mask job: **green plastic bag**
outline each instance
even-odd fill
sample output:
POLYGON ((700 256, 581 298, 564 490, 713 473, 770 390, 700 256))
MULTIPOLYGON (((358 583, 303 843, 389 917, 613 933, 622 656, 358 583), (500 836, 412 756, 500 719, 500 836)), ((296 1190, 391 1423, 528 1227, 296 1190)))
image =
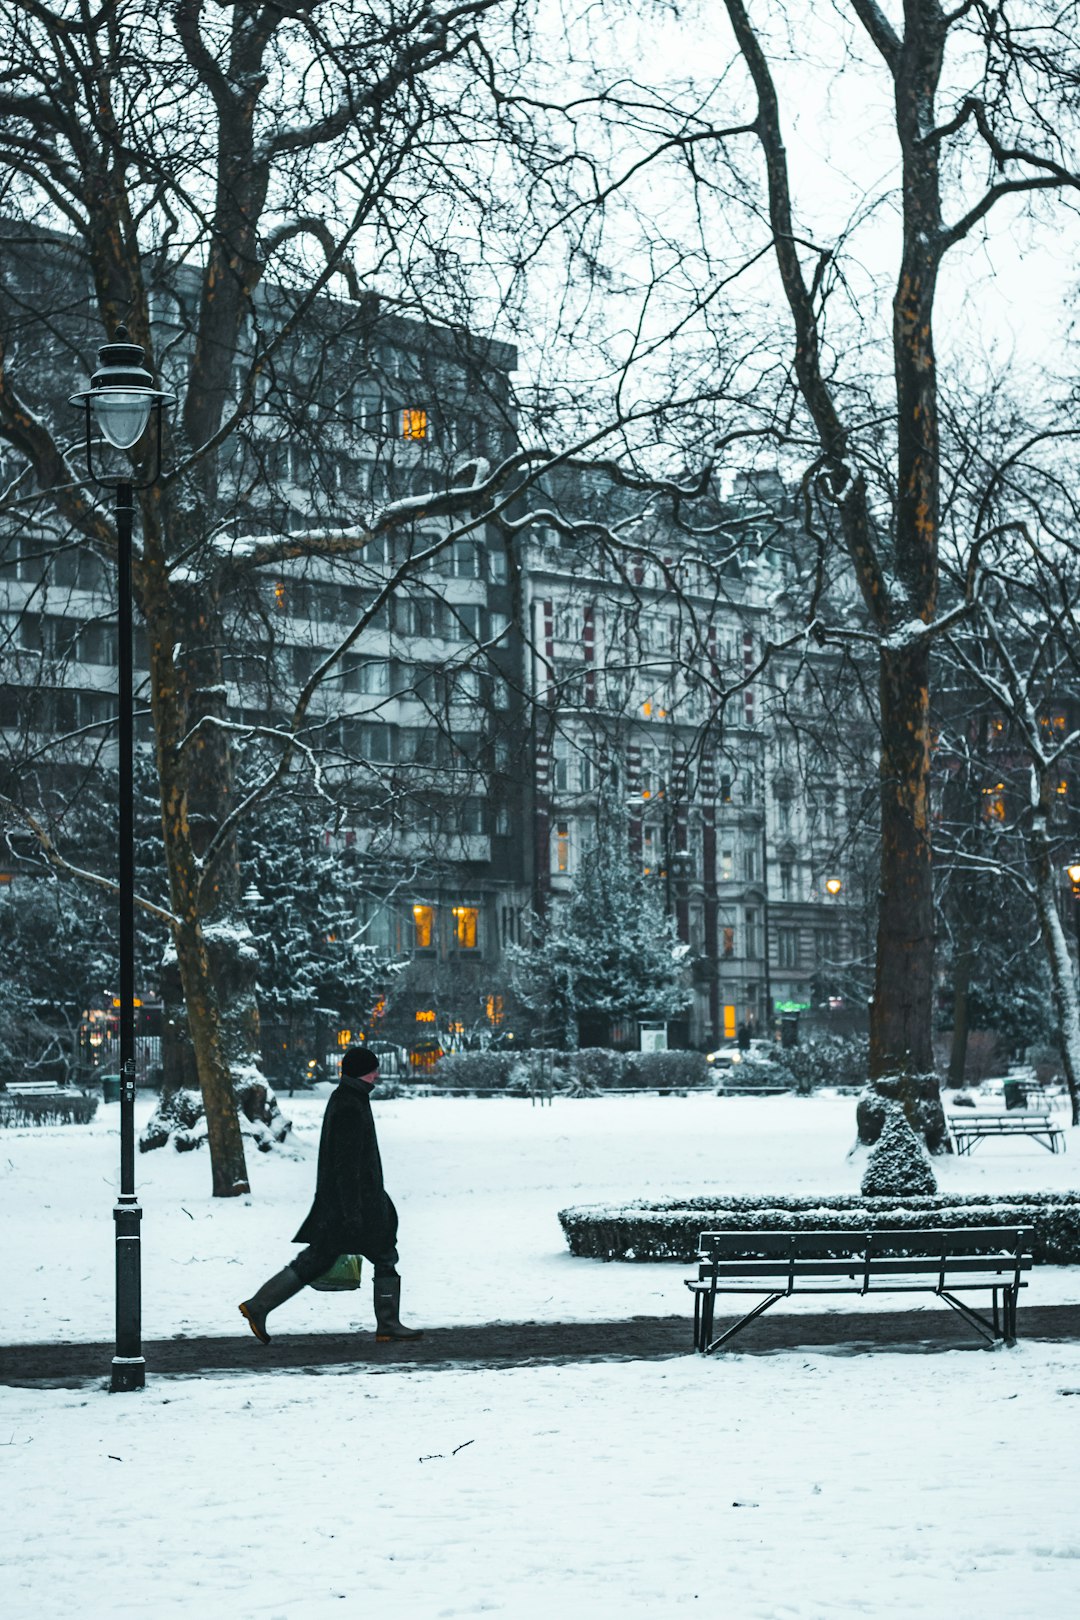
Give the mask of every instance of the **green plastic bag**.
POLYGON ((330 1269, 310 1283, 310 1287, 319 1291, 345 1291, 358 1289, 361 1281, 361 1256, 354 1254, 344 1254, 339 1256, 330 1269))

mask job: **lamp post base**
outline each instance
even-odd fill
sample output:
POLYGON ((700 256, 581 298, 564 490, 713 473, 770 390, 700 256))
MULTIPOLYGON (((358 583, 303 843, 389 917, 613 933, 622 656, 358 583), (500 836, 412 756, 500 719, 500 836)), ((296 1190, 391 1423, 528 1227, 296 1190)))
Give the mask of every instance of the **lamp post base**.
POLYGON ((145 1385, 145 1360, 142 1356, 129 1358, 123 1357, 114 1357, 111 1366, 111 1379, 110 1388, 111 1392, 129 1392, 143 1389, 145 1385))

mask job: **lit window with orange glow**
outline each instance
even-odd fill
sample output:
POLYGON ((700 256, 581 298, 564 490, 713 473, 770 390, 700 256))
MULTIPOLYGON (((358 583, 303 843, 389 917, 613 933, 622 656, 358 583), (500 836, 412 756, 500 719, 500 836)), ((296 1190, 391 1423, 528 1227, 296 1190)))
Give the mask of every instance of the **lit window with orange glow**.
POLYGON ((279 580, 275 582, 273 589, 275 604, 279 611, 285 611, 287 596, 285 581, 279 580))
POLYGON ((427 905, 421 905, 417 904, 412 907, 414 930, 414 948, 418 950, 425 950, 433 948, 434 940, 434 907, 427 905))
POLYGON ((352 1031, 349 1029, 339 1029, 337 1033, 337 1043, 339 1047, 346 1047, 350 1045, 352 1041, 352 1031))
POLYGON ((402 412, 402 435, 405 439, 414 440, 425 440, 428 435, 428 417, 426 409, 405 408, 402 412))
POLYGON ((421 1023, 436 1023, 436 1015, 434 1009, 422 1009, 415 1012, 415 1021, 421 1023))
POLYGON ((466 906, 453 907, 455 944, 460 949, 475 949, 477 945, 478 919, 478 908, 466 906))
POLYGON ((485 1007, 487 1019, 493 1026, 497 1026, 503 1022, 504 1014, 504 1004, 502 995, 489 994, 486 999, 485 1007))
POLYGON ((982 790, 984 820, 992 822, 1004 822, 1006 818, 1004 788, 1002 782, 991 787, 987 787, 982 790))
POLYGON ((555 853, 556 857, 556 870, 561 873, 567 873, 570 869, 570 832, 569 825, 566 821, 556 823, 555 853))

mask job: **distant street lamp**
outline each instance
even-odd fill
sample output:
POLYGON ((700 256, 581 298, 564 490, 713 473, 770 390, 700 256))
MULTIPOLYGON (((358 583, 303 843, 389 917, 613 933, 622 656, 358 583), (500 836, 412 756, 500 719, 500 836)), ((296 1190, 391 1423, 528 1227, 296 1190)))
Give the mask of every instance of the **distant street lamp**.
POLYGON ((838 897, 843 887, 842 880, 836 877, 830 877, 825 880, 824 888, 829 895, 834 899, 838 897))
POLYGON ((110 1384, 114 1392, 142 1389, 146 1379, 141 1340, 141 1304, 140 1209, 135 1194, 135 1063, 134 790, 132 538, 135 490, 149 488, 161 473, 162 413, 176 398, 155 388, 140 345, 129 342, 125 327, 117 327, 114 342, 101 347, 90 388, 72 396, 70 402, 84 409, 87 474, 100 487, 114 489, 117 544, 119 824, 119 1004, 121 1141, 120 1191, 114 1213, 116 1244, 116 1345, 110 1384), (118 452, 133 451, 145 434, 153 414, 156 427, 151 477, 136 485, 128 468, 118 475, 103 474, 94 457, 94 427, 118 452))
POLYGON ((1077 945, 1078 967, 1080 967, 1080 861, 1075 861, 1064 868, 1072 886, 1074 931, 1077 945))

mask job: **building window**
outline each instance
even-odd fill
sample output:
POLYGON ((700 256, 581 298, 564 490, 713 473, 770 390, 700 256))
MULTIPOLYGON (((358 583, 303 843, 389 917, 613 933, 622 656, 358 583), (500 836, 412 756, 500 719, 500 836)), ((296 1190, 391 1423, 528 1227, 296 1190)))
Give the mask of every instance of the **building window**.
POLYGON ((746 956, 750 959, 755 959, 759 956, 758 923, 756 909, 748 908, 744 913, 746 932, 746 956))
POLYGON ((734 1004, 725 1004, 723 1010, 724 1036, 725 1040, 735 1040, 737 1032, 736 1008, 734 1004))
POLYGON ((793 875, 793 866, 791 862, 781 861, 779 865, 779 875, 781 899, 788 902, 793 899, 794 882, 793 875))
POLYGON ((729 849, 721 850, 720 870, 721 881, 730 881, 733 877, 733 851, 729 849))
POLYGON ((402 434, 404 438, 411 440, 425 440, 428 435, 428 417, 426 409, 406 408, 402 410, 402 434))
POLYGON ((797 928, 791 927, 780 927, 777 931, 778 963, 781 968, 793 969, 799 967, 799 932, 797 928))
POLYGON ((502 805, 497 808, 495 816, 495 834, 499 836, 508 836, 511 832, 511 817, 509 807, 502 805))
POLYGON ((720 780, 720 803, 729 805, 732 801, 732 777, 729 775, 723 775, 720 780))
POLYGON ((1004 784, 1000 782, 991 786, 982 788, 983 812, 983 819, 989 822, 1004 822, 1006 818, 1004 790, 1004 784))
POLYGON ((342 670, 344 689, 368 695, 387 695, 390 690, 390 666, 386 660, 374 660, 347 657, 343 662, 342 670))
POLYGON ((491 1025, 496 1027, 504 1021, 504 1004, 502 995, 490 994, 486 997, 485 1008, 486 1017, 491 1025))
POLYGON ((454 926, 454 939, 456 947, 463 950, 473 950, 477 948, 478 940, 478 922, 479 912, 477 907, 457 906, 453 908, 454 926))
POLYGON ((553 754, 553 785, 556 792, 565 793, 570 790, 570 752, 569 745, 566 739, 560 736, 555 739, 553 754))
POLYGON ((555 835, 555 870, 560 873, 568 873, 570 869, 571 852, 569 823, 565 821, 556 822, 555 835))
POLYGON ((663 858, 661 829, 653 825, 643 827, 642 842, 643 876, 662 875, 663 858))
POLYGON ((434 949, 434 931, 435 909, 432 905, 416 904, 412 907, 414 932, 414 949, 419 951, 434 949))
POLYGON ((467 579, 477 579, 482 577, 482 553, 479 544, 470 538, 463 538, 453 541, 446 554, 448 570, 452 577, 467 579))
POLYGON ((722 947, 722 953, 725 958, 729 958, 734 956, 735 948, 735 930, 733 926, 724 926, 721 931, 722 947))

